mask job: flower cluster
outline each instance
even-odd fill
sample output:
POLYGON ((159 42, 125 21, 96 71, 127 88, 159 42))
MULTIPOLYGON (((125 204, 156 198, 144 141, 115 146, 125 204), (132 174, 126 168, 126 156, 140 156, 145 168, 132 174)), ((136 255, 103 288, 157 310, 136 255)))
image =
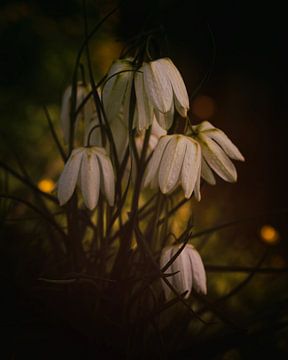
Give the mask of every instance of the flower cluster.
MULTIPOLYGON (((161 193, 169 195, 180 185, 187 200, 194 194, 199 202, 201 198, 200 190, 201 178, 211 185, 216 184, 214 172, 225 181, 232 182, 237 181, 237 171, 231 160, 245 161, 242 154, 226 135, 207 121, 193 125, 187 117, 189 109, 189 98, 181 75, 169 57, 141 63, 132 58, 124 58, 114 62, 95 94, 84 83, 78 83, 74 97, 74 109, 72 109, 72 88, 68 87, 64 93, 61 112, 61 123, 65 142, 72 146, 70 155, 58 182, 58 198, 61 206, 71 199, 78 183, 84 203, 88 209, 94 210, 98 203, 101 192, 109 206, 113 206, 119 195, 116 190, 120 188, 121 195, 121 182, 125 177, 130 179, 134 186, 139 186, 139 191, 148 187, 160 189, 161 193), (79 147, 73 149, 74 139, 70 140, 82 118, 85 137, 79 147), (186 122, 185 130, 182 134, 173 132, 177 120, 186 122)), ((170 280, 172 287, 181 292, 187 292, 185 296, 189 296, 192 290, 206 294, 206 276, 201 257, 191 244, 187 244, 175 258, 181 245, 166 246, 161 252, 160 265, 166 271, 175 273, 170 280)), ((168 300, 171 296, 171 288, 163 281, 164 294, 168 300)))
MULTIPOLYGON (((186 198, 190 198, 193 192, 197 200, 200 200, 200 181, 201 177, 210 184, 215 184, 215 179, 213 171, 224 180, 230 182, 235 182, 237 178, 237 173, 234 165, 230 159, 243 161, 244 159, 240 152, 224 133, 207 121, 197 125, 192 125, 186 134, 166 134, 174 122, 174 109, 185 119, 189 108, 189 99, 183 79, 178 70, 169 58, 162 58, 136 66, 131 58, 126 58, 115 61, 108 72, 106 80, 99 91, 103 106, 104 115, 111 130, 114 143, 120 160, 122 160, 129 144, 130 124, 134 130, 137 153, 140 154, 143 146, 145 130, 152 126, 147 155, 151 157, 144 175, 144 186, 159 187, 162 193, 171 193, 181 184, 186 198), (132 113, 133 117, 131 122, 131 106, 133 93, 135 105, 132 113)), ((83 106, 83 102, 88 93, 87 88, 80 82, 77 88, 77 107, 82 106, 82 115, 84 119, 85 135, 85 144, 88 148, 76 154, 90 154, 89 146, 102 146, 100 131, 96 128, 100 126, 96 110, 91 97, 83 106), (90 142, 86 143, 89 136, 90 142)), ((114 179, 111 162, 109 162, 109 173, 99 167, 97 161, 87 160, 88 166, 81 166, 80 173, 89 168, 89 181, 82 181, 80 186, 86 206, 92 210, 97 204, 97 195, 93 201, 88 200, 87 194, 93 187, 93 175, 95 180, 94 188, 99 187, 101 176, 110 183, 109 204, 113 204, 112 197, 113 193, 111 183, 114 179)), ((72 172, 77 173, 80 162, 74 151, 66 165, 58 187, 58 196, 61 204, 67 202, 73 194, 76 183, 74 178, 67 180, 72 172), (73 185, 66 187, 67 181, 73 185)), ((71 124, 69 116, 71 87, 64 92, 61 116, 64 138, 68 143, 71 124)))

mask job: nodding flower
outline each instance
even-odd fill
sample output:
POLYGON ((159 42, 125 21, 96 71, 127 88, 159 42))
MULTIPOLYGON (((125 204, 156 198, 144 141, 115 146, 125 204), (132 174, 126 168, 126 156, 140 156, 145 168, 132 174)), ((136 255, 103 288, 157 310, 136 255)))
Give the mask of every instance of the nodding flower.
POLYGON ((92 211, 97 206, 100 190, 105 196, 109 205, 113 207, 115 194, 115 184, 113 168, 110 158, 108 157, 104 148, 94 146, 92 147, 82 147, 74 150, 69 158, 59 179, 57 187, 58 189, 57 195, 61 206, 68 202, 75 190, 77 182, 78 180, 85 205, 92 211))
POLYGON ((201 150, 200 145, 194 140, 187 136, 176 134, 178 135, 166 135, 161 137, 148 164, 144 178, 144 186, 160 187, 161 192, 165 194, 173 192, 180 184, 183 188, 185 197, 190 198, 194 190, 195 196, 198 201, 200 200, 200 178, 201 150))
MULTIPOLYGON (((202 260, 196 249, 190 244, 186 244, 180 253, 168 268, 163 273, 176 273, 166 278, 174 288, 181 293, 187 292, 184 297, 189 298, 193 288, 198 293, 205 294, 207 293, 206 274, 202 260)), ((181 248, 182 244, 176 244, 178 245, 167 246, 162 250, 160 258, 160 265, 162 269, 165 266, 181 248)), ((173 296, 173 292, 167 284, 161 279, 165 297, 168 301, 173 296)))
POLYGON ((210 184, 214 185, 216 181, 212 170, 223 179, 228 182, 237 182, 237 172, 234 165, 230 159, 241 161, 245 160, 239 150, 232 142, 223 131, 214 127, 209 121, 205 121, 197 125, 192 127, 192 138, 200 144, 202 153, 201 166, 201 177, 210 184))

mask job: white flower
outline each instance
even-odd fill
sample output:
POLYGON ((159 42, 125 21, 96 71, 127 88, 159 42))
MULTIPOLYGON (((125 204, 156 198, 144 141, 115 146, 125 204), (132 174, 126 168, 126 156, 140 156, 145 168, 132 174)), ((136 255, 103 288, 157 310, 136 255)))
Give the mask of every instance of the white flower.
POLYGON ((159 186, 162 193, 171 193, 181 183, 186 198, 190 197, 194 190, 196 199, 200 201, 200 176, 201 150, 200 146, 196 141, 189 137, 182 135, 167 135, 161 137, 148 164, 144 180, 144 186, 151 184, 152 188, 159 186))
MULTIPOLYGON (((64 140, 67 144, 69 142, 71 123, 70 110, 71 112, 71 99, 72 87, 73 86, 69 85, 64 92, 62 100, 60 118, 61 122, 61 126, 63 134, 64 140)), ((91 95, 89 99, 85 104, 82 109, 79 113, 76 119, 76 123, 80 119, 84 119, 86 128, 87 124, 93 116, 93 113, 95 113, 95 107, 91 95)), ((76 90, 77 91, 76 100, 76 111, 89 93, 89 88, 81 82, 78 82, 76 90)), ((78 124, 74 124, 75 127, 78 124)))
POLYGON ((105 196, 110 206, 112 206, 114 202, 115 185, 113 168, 110 159, 107 155, 105 149, 95 146, 85 148, 83 147, 75 149, 70 156, 58 181, 58 198, 61 206, 65 204, 70 199, 74 192, 77 182, 79 182, 85 205, 91 210, 95 208, 98 202, 100 188, 105 196))
MULTIPOLYGON (((188 298, 193 288, 198 293, 207 294, 206 275, 202 260, 199 254, 191 244, 186 244, 184 248, 172 263, 163 273, 178 273, 166 278, 172 286, 173 286, 181 293, 188 291, 184 298, 188 298)), ((162 251, 160 259, 160 265, 162 269, 183 245, 176 245, 165 247, 162 251)), ((169 300, 173 295, 172 291, 165 282, 161 278, 161 281, 166 299, 169 300)))
POLYGON ((216 183, 214 175, 212 171, 213 169, 223 180, 230 182, 237 182, 237 172, 235 166, 229 158, 240 161, 244 161, 244 157, 223 131, 214 127, 210 122, 205 121, 200 124, 192 127, 193 131, 192 137, 199 142, 202 152, 201 171, 201 175, 206 181, 212 185, 216 183))
POLYGON ((176 109, 182 117, 186 117, 189 109, 189 99, 184 82, 180 73, 173 63, 170 58, 163 58, 143 64, 144 82, 147 95, 157 112, 168 115, 172 111, 174 111, 174 104, 176 109))
POLYGON ((104 109, 109 123, 116 121, 124 121, 128 129, 129 106, 130 102, 131 88, 133 80, 134 70, 133 64, 130 58, 126 59, 120 59, 114 62, 110 68, 107 75, 107 79, 102 89, 102 97, 104 109), (122 113, 121 117, 119 119, 119 113, 122 113))
POLYGON ((103 101, 105 112, 109 122, 122 121, 128 129, 128 121, 129 117, 131 92, 134 78, 135 100, 135 108, 133 120, 133 126, 138 131, 142 131, 149 128, 155 116, 161 128, 167 129, 171 127, 174 117, 174 106, 181 116, 186 117, 189 106, 189 100, 186 88, 181 75, 173 63, 169 58, 164 58, 149 62, 145 62, 137 69, 133 63, 131 58, 127 59, 121 59, 114 62, 108 72, 106 81, 103 87, 103 101), (118 117, 121 112, 121 118, 118 117))

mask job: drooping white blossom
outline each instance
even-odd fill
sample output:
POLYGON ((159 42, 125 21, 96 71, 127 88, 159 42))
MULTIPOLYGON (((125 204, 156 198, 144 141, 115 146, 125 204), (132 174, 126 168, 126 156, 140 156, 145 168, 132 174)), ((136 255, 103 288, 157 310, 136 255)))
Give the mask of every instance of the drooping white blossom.
MULTIPOLYGON (((207 293, 206 274, 202 260, 196 249, 190 244, 186 244, 181 252, 172 263, 163 273, 177 273, 166 278, 174 288, 181 293, 186 292, 185 298, 189 297, 193 288, 198 293, 205 294, 207 293)), ((160 258, 160 267, 163 268, 172 259, 182 246, 182 243, 177 245, 167 246, 162 250, 160 258)), ((161 281, 166 299, 169 300, 174 294, 168 285, 161 278, 161 281)))
POLYGON ((236 146, 232 142, 223 131, 214 127, 209 121, 205 121, 200 124, 192 127, 193 131, 192 137, 200 144, 202 152, 201 169, 201 175, 205 181, 206 181, 210 184, 215 184, 216 181, 212 170, 223 179, 228 182, 237 182, 237 172, 234 165, 230 159, 241 161, 244 161, 244 157, 236 146))
POLYGON ((111 161, 106 152, 105 149, 94 146, 92 147, 83 147, 73 150, 58 181, 58 188, 57 195, 61 206, 68 202, 75 190, 77 182, 79 183, 84 203, 91 211, 97 206, 100 189, 105 196, 110 207, 114 204, 115 182, 113 169, 111 161))
POLYGON ((182 117, 186 117, 189 109, 189 99, 185 85, 181 75, 171 59, 167 58, 161 58, 156 60, 143 64, 144 82, 147 95, 157 112, 161 114, 165 114, 168 119, 175 106, 177 111, 182 117))
MULTIPOLYGON (((63 134, 64 140, 67 144, 69 141, 71 125, 71 118, 70 114, 71 110, 71 103, 72 87, 73 86, 69 85, 64 92, 62 99, 60 118, 61 126, 63 134)), ((95 107, 91 96, 85 103, 82 108, 79 112, 76 119, 76 123, 73 125, 76 127, 79 120, 84 120, 84 127, 86 128, 92 117, 95 112, 95 107)), ((82 82, 78 82, 76 89, 77 92, 76 97, 76 111, 82 103, 89 93, 89 89, 87 85, 84 85, 82 82)))
POLYGON ((134 86, 135 98, 135 107, 133 119, 133 128, 136 128, 138 132, 148 129, 151 125, 155 116, 160 126, 164 129, 169 129, 173 122, 175 108, 181 116, 186 117, 189 106, 189 99, 185 85, 181 75, 173 63, 170 58, 163 58, 149 62, 144 62, 138 69, 133 63, 131 58, 126 59, 121 59, 114 62, 108 72, 106 81, 103 87, 103 101, 105 112, 109 122, 122 121, 128 129, 129 123, 131 94, 132 86, 134 86), (121 112, 121 119, 118 117, 121 112))
POLYGON ((102 99, 105 113, 110 124, 116 121, 123 121, 128 129, 129 106, 130 104, 131 88, 133 81, 134 72, 134 68, 131 58, 121 59, 114 61, 109 70, 107 76, 107 78, 102 88, 102 99), (120 119, 119 117, 119 113, 123 113, 120 119))
POLYGON ((186 198, 190 197, 194 190, 196 199, 200 201, 200 176, 201 154, 201 149, 199 144, 191 138, 186 136, 177 134, 178 135, 170 135, 162 136, 159 141, 148 164, 144 179, 144 186, 150 185, 153 187, 160 187, 161 192, 165 194, 170 193, 181 183, 186 198))

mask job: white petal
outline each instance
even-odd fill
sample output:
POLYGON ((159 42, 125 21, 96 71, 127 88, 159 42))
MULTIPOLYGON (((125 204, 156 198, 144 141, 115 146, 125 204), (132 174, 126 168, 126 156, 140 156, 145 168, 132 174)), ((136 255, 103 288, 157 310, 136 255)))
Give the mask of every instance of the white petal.
POLYGON ((115 195, 115 181, 113 167, 110 159, 107 154, 100 153, 97 150, 97 158, 98 158, 101 170, 101 187, 102 191, 105 195, 109 205, 113 207, 115 195))
POLYGON ((180 73, 176 67, 173 63, 170 58, 163 58, 165 59, 160 59, 159 62, 162 62, 165 67, 166 71, 171 83, 173 89, 174 95, 175 106, 177 110, 182 117, 186 117, 187 116, 187 112, 189 109, 189 99, 185 85, 182 77, 180 73))
POLYGON ((199 254, 192 246, 193 245, 188 245, 189 247, 189 258, 191 265, 190 265, 192 269, 192 284, 195 291, 199 293, 205 294, 207 293, 206 274, 204 266, 201 258, 199 254))
POLYGON ((206 131, 208 130, 212 130, 216 128, 211 124, 211 123, 207 121, 204 121, 199 124, 194 126, 192 126, 192 128, 194 131, 199 133, 200 132, 206 131))
POLYGON ((152 134, 151 134, 149 138, 149 144, 148 151, 149 151, 148 155, 155 149, 159 141, 159 138, 156 136, 152 134))
POLYGON ((69 200, 73 194, 75 189, 78 177, 80 166, 82 159, 84 148, 79 148, 74 150, 69 158, 59 179, 57 187, 58 188, 57 193, 58 198, 61 206, 69 200))
POLYGON ((100 175, 98 162, 96 156, 90 148, 87 148, 83 155, 81 166, 81 174, 80 172, 81 180, 81 189, 85 205, 91 210, 95 208, 98 202, 99 195, 100 181, 100 175))
POLYGON ((236 160, 243 161, 245 160, 243 156, 238 149, 227 136, 224 132, 219 129, 215 129, 211 130, 205 131, 205 134, 218 143, 229 157, 236 160))
MULTIPOLYGON (((129 134, 128 127, 124 126, 119 116, 121 116, 121 112, 116 120, 110 124, 112 134, 118 156, 120 162, 122 161, 125 154, 125 152, 127 148, 129 140, 129 134)), ((123 116, 123 112, 122 110, 122 114, 123 116)))
POLYGON ((160 165, 158 178, 159 180, 159 185, 163 194, 168 193, 174 189, 176 184, 178 183, 182 166, 185 153, 186 143, 181 135, 174 135, 164 151, 162 159, 160 165))
POLYGON ((199 144, 195 141, 193 139, 189 139, 186 143, 186 150, 182 168, 181 173, 181 182, 183 187, 184 193, 186 198, 190 198, 194 189, 195 185, 200 169, 201 153, 201 149, 199 144))
POLYGON ((163 113, 168 112, 171 108, 173 101, 173 96, 172 87, 170 82, 166 75, 165 69, 163 69, 163 64, 157 60, 151 62, 143 64, 144 75, 144 79, 146 92, 150 100, 155 108, 159 111, 163 113))
MULTIPOLYGON (((187 291, 189 292, 185 295, 185 298, 188 298, 192 290, 192 272, 189 254, 186 248, 187 244, 180 254, 177 259, 179 259, 177 263, 179 267, 181 278, 181 287, 178 289, 182 292, 187 291)), ((179 246, 177 250, 178 251, 179 250, 179 246)))
POLYGON ((107 76, 107 81, 103 87, 103 102, 106 115, 109 121, 114 121, 120 109, 127 90, 128 83, 133 77, 133 71, 129 71, 133 69, 131 62, 124 60, 118 60, 112 64, 107 76))
POLYGON ((211 185, 215 185, 216 183, 216 181, 214 175, 212 171, 208 165, 204 157, 202 157, 201 162, 201 175, 205 181, 211 185))
POLYGON ((201 169, 199 168, 195 185, 194 192, 196 200, 199 201, 201 200, 200 186, 201 184, 200 185, 201 177, 201 169))
POLYGON ((138 123, 134 125, 136 125, 137 130, 141 131, 148 128, 152 123, 153 117, 153 107, 147 96, 144 86, 144 81, 143 70, 141 67, 138 72, 135 73, 134 82, 135 86, 136 100, 136 105, 138 113, 138 123))
POLYGON ((150 184, 153 179, 156 180, 156 176, 158 172, 160 163, 163 155, 163 151, 164 151, 168 143, 171 139, 173 135, 168 135, 161 137, 153 154, 151 159, 150 160, 147 167, 144 178, 144 187, 145 187, 149 184, 150 184))
POLYGON ((155 116, 158 123, 159 123, 160 127, 166 130, 170 128, 172 126, 174 118, 174 106, 173 103, 169 112, 163 113, 159 111, 155 108, 154 111, 155 116))
POLYGON ((154 136, 159 138, 167 134, 167 131, 159 125, 159 124, 156 118, 155 113, 154 115, 151 130, 151 135, 155 135, 154 136))
POLYGON ((235 182, 237 179, 237 175, 236 168, 228 157, 220 147, 212 140, 207 136, 202 133, 198 138, 201 143, 202 153, 209 166, 221 177, 226 181, 231 182, 235 182))
MULTIPOLYGON (((171 246, 164 248, 162 251, 160 259, 160 267, 163 268, 168 262, 171 258, 172 257, 171 255, 173 248, 174 247, 171 246)), ((170 299, 173 293, 172 292, 172 291, 162 278, 161 277, 161 281, 164 292, 165 297, 168 301, 170 299)), ((169 273, 172 272, 171 268, 171 264, 166 270, 165 273, 169 273)), ((171 284, 171 277, 168 277, 167 279, 171 284)))

